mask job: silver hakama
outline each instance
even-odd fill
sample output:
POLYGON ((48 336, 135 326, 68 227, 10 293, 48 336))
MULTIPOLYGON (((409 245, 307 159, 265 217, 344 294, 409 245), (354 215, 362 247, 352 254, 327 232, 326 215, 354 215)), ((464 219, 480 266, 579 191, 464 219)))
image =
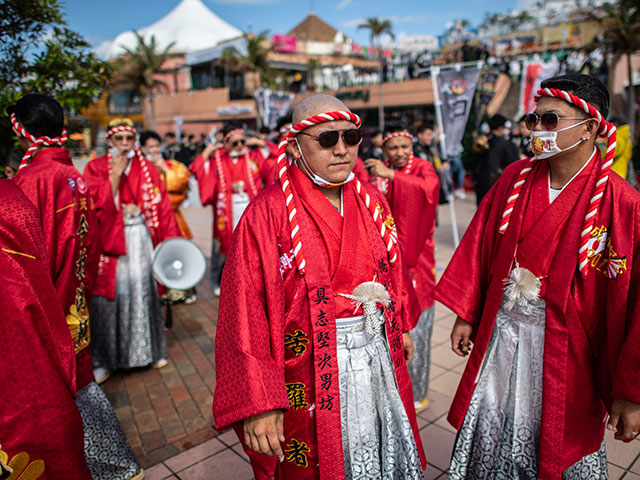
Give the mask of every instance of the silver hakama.
POLYGON ((93 381, 78 392, 76 403, 82 418, 84 434, 84 447, 85 457, 93 480, 125 480, 134 478, 141 473, 141 469, 135 458, 129 443, 107 398, 98 385, 93 381))
POLYGON ((125 235, 127 254, 118 257, 117 266, 115 299, 111 300, 98 296, 93 296, 91 316, 92 350, 94 368, 101 367, 113 370, 147 366, 167 357, 167 350, 161 309, 157 287, 151 268, 153 245, 142 215, 125 218, 125 235))
MULTIPOLYGON (((543 360, 545 329, 545 301, 539 298, 523 305, 516 303, 512 310, 506 310, 504 294, 488 347, 478 377, 478 381, 463 423, 457 437, 449 471, 449 479, 511 479, 537 480, 541 420, 542 414, 543 360)), ((563 473, 562 480, 592 480, 608 478, 607 461, 603 442, 600 450, 584 457, 563 473)))
POLYGON ((409 332, 413 341, 414 347, 413 359, 407 366, 413 389, 413 394, 415 402, 420 402, 426 398, 428 391, 430 371, 431 349, 431 342, 434 320, 434 306, 422 311, 415 328, 409 332))
POLYGON ((339 375, 342 437, 345 472, 345 478, 362 480, 423 479, 420 460, 410 424, 398 390, 388 345, 383 332, 372 337, 365 329, 365 316, 337 320, 337 351, 339 375))

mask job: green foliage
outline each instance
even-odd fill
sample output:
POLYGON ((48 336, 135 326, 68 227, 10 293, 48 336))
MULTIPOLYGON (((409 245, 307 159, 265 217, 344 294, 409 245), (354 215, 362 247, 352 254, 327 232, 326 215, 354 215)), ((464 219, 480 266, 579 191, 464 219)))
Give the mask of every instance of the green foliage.
POLYGON ((0 75, 0 163, 4 161, 8 150, 13 143, 12 134, 5 108, 27 93, 44 93, 55 97, 68 112, 75 112, 94 103, 108 83, 111 73, 110 65, 100 60, 91 52, 90 45, 78 34, 67 28, 58 0, 0 0, 0 75))
MULTIPOLYGON (((390 20, 386 19, 381 19, 373 17, 371 18, 367 18, 364 23, 358 25, 358 29, 367 29, 370 33, 370 37, 372 45, 377 45, 377 42, 383 34, 387 34, 393 39, 395 38, 393 33, 392 24, 390 20)), ((380 56, 382 53, 380 50, 379 52, 380 56)))

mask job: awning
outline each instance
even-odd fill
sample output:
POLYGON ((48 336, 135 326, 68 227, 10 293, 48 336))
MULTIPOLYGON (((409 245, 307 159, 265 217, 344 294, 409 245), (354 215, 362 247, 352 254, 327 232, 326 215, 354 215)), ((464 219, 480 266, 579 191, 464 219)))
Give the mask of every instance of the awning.
POLYGON ((212 47, 187 54, 185 58, 186 65, 190 66, 210 62, 219 58, 222 57, 225 50, 230 49, 234 50, 239 56, 247 56, 247 46, 245 38, 242 37, 235 40, 223 43, 212 47))

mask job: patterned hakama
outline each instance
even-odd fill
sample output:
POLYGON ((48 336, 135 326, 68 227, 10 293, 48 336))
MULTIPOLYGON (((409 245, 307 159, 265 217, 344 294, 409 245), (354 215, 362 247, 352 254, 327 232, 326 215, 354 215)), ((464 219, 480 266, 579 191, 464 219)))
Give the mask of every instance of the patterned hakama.
POLYGON ((125 219, 125 235, 127 255, 118 256, 115 300, 109 300, 100 296, 93 296, 91 313, 92 351, 94 366, 113 370, 147 366, 167 357, 167 350, 161 308, 156 283, 152 275, 151 268, 153 245, 142 215, 125 219))
MULTIPOLYGON (((449 472, 449 479, 511 479, 537 480, 540 427, 542 412, 543 361, 545 326, 545 300, 538 299, 523 306, 516 303, 512 310, 506 310, 504 295, 487 351, 478 377, 478 381, 462 426, 457 437, 449 472)), ((603 442, 600 450, 584 457, 563 473, 563 480, 600 480, 608 478, 607 461, 603 442)))
POLYGON ((78 392, 76 403, 82 418, 84 433, 84 447, 85 457, 93 480, 123 480, 132 479, 142 471, 135 458, 128 441, 107 398, 98 385, 93 381, 78 392))
POLYGON ((372 337, 365 329, 365 316, 337 320, 337 353, 338 359, 343 452, 346 478, 357 480, 391 479, 423 479, 419 456, 409 421, 397 387, 389 349, 383 332, 372 337))
POLYGON ((407 367, 412 384, 414 400, 419 402, 426 398, 428 392, 430 373, 431 347, 431 339, 433 330, 434 318, 434 306, 422 311, 415 328, 410 331, 411 338, 414 344, 414 351, 412 360, 407 367))

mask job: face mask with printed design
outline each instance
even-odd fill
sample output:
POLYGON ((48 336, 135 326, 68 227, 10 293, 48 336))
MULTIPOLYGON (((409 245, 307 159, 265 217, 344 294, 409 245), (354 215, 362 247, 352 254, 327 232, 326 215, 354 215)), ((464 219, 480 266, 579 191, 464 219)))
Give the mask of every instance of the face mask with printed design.
POLYGON ((545 159, 571 149, 588 139, 588 137, 580 140, 567 148, 561 149, 557 144, 557 134, 560 132, 571 129, 584 123, 592 119, 587 117, 587 119, 565 128, 553 131, 532 131, 530 136, 531 140, 531 149, 535 157, 539 159, 545 159))

